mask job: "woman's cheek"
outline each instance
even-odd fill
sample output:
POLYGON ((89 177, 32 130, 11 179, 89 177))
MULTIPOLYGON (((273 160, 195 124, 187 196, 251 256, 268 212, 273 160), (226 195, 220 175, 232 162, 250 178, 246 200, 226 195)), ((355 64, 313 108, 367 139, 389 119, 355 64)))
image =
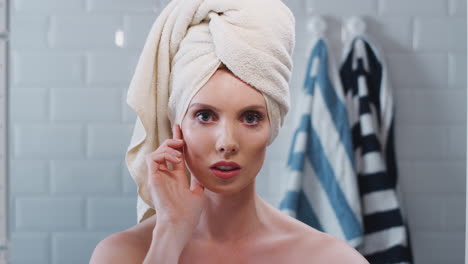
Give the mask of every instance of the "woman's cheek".
POLYGON ((245 137, 250 139, 248 140, 252 146, 255 146, 255 148, 265 148, 268 144, 269 139, 270 135, 270 131, 269 127, 264 127, 259 131, 258 131, 255 133, 248 132, 248 135, 245 137))
POLYGON ((208 148, 209 143, 209 139, 212 138, 209 134, 209 133, 210 132, 205 129, 200 129, 200 127, 198 127, 188 126, 184 135, 184 140, 186 144, 186 147, 190 149, 190 152, 194 155, 201 155, 203 156, 204 149, 208 148))
POLYGON ((199 133, 199 128, 196 127, 196 124, 194 124, 193 120, 187 120, 182 124, 184 125, 182 129, 184 142, 185 141, 188 142, 188 143, 196 141, 199 133))

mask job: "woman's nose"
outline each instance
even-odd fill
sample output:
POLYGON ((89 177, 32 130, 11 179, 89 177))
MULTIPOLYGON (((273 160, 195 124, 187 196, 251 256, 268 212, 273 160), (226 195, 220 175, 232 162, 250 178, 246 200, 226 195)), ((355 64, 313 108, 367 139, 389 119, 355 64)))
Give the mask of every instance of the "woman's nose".
POLYGON ((218 148, 218 152, 228 154, 233 154, 237 152, 238 148, 237 149, 236 145, 231 143, 232 144, 224 144, 219 146, 218 148))
POLYGON ((232 130, 228 125, 224 125, 221 130, 219 135, 217 144, 216 148, 219 153, 228 154, 233 154, 237 152, 239 147, 238 143, 237 142, 234 137, 234 134, 232 130))

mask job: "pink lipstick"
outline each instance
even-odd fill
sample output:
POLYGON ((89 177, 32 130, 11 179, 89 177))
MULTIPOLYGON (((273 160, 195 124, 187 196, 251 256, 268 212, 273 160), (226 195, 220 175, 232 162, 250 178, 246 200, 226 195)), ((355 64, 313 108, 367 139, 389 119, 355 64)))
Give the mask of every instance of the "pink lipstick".
POLYGON ((210 168, 214 175, 220 178, 227 179, 234 177, 238 174, 241 168, 238 164, 234 162, 224 161, 221 161, 214 163, 210 168))

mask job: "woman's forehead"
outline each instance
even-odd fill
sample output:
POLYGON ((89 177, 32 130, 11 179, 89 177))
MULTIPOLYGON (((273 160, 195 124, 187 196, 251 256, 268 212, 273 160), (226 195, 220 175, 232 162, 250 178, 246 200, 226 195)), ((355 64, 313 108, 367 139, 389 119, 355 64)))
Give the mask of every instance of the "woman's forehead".
MULTIPOLYGON (((189 108, 210 108, 218 112, 222 112, 225 108, 230 108, 225 106, 216 104, 200 103, 192 103, 189 108)), ((240 112, 248 110, 254 110, 267 111, 266 106, 258 104, 246 104, 244 105, 236 105, 235 108, 240 112)))

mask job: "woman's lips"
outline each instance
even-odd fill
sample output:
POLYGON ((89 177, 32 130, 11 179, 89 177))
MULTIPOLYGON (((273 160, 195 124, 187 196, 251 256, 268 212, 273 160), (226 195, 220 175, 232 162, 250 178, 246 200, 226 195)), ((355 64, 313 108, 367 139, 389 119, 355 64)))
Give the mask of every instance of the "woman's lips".
POLYGON ((211 168, 211 170, 214 174, 216 176, 220 178, 227 179, 234 177, 240 172, 240 168, 228 171, 223 171, 219 169, 213 168, 211 168))

